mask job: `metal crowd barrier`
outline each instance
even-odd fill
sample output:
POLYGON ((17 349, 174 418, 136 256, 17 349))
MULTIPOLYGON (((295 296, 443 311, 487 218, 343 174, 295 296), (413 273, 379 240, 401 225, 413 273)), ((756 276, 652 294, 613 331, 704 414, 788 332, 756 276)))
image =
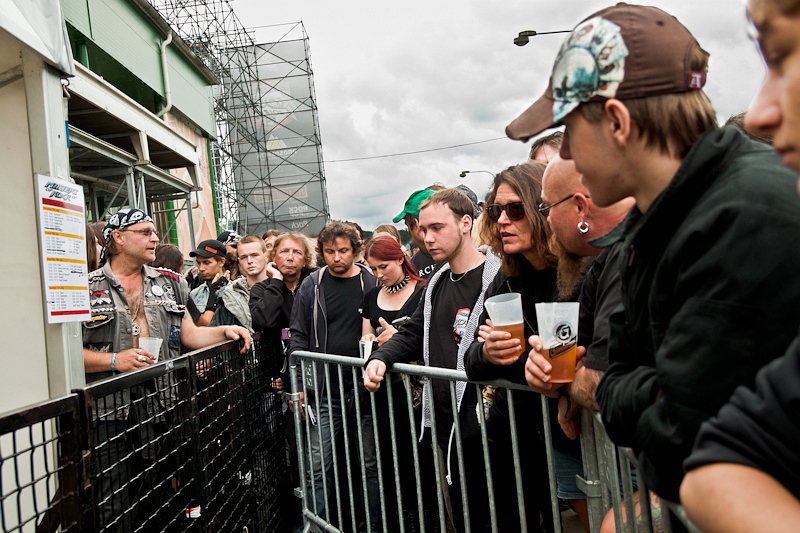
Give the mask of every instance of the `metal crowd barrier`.
MULTIPOLYGON (((386 390, 387 410, 376 409, 376 395, 367 393, 361 384, 364 361, 358 358, 297 351, 290 358, 290 376, 293 393, 288 396, 297 405, 301 391, 306 401, 304 410, 294 409, 294 416, 301 484, 296 491, 302 500, 304 531, 386 531, 539 531, 539 518, 526 516, 526 482, 521 473, 520 431, 524 429, 524 414, 515 413, 514 394, 533 394, 527 387, 506 381, 470 382, 464 372, 417 365, 395 364, 387 373, 381 387, 386 390), (466 387, 475 387, 480 401, 484 384, 507 389, 512 459, 518 521, 509 526, 509 516, 498 513, 499 505, 509 506, 499 499, 492 472, 492 463, 484 409, 476 409, 481 443, 463 442, 460 418, 454 416, 454 442, 452 449, 457 458, 457 475, 464 486, 466 465, 472 473, 479 471, 487 492, 488 520, 481 525, 471 523, 470 514, 479 512, 465 489, 458 496, 462 516, 447 515, 455 502, 447 502, 440 487, 445 486, 447 465, 435 444, 438 440, 430 379, 446 380, 450 391, 450 410, 457 412, 456 382, 467 382, 466 387), (422 381, 431 401, 431 440, 419 443, 420 409, 415 407, 412 382, 422 381), (319 396, 316 390, 321 381, 325 392, 319 396), (481 449, 477 457, 474 452, 477 445, 481 449)), ((686 517, 680 505, 659 499, 638 480, 638 491, 649 496, 638 498, 634 481, 636 458, 630 449, 615 447, 608 437, 597 413, 582 411, 581 450, 585 475, 576 477, 578 486, 587 496, 590 532, 599 533, 606 515, 613 509, 614 530, 621 533, 671 533, 671 514, 690 532, 699 532, 686 517)), ((541 403, 551 508, 554 532, 562 533, 554 467, 551 427, 547 399, 541 396, 541 403)))
POLYGON ((278 373, 282 360, 275 360, 257 337, 250 352, 239 355, 237 343, 228 342, 88 385, 69 396, 0 416, 0 531, 49 531, 129 532, 138 531, 268 532, 288 530, 291 487, 288 480, 281 397, 269 384, 278 373))
POLYGON ((0 417, 0 527, 4 532, 41 531, 54 531, 60 527, 62 532, 80 531, 80 512, 81 508, 79 478, 81 466, 79 423, 79 402, 76 394, 25 408, 0 417))

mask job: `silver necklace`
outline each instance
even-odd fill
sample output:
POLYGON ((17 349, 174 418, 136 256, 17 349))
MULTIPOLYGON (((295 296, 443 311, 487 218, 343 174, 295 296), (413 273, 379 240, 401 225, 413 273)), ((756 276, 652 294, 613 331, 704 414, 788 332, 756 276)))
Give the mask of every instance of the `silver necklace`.
POLYGON ((481 259, 476 265, 472 266, 458 276, 458 279, 454 278, 452 270, 449 270, 449 275, 451 282, 456 283, 460 281, 464 278, 467 273, 478 266, 482 263, 481 259))
POLYGON ((401 290, 407 285, 410 280, 410 277, 407 273, 404 278, 399 282, 393 285, 383 287, 387 293, 391 294, 395 294, 401 290))
POLYGON ((138 316, 141 309, 141 305, 145 297, 144 292, 144 279, 142 282, 142 286, 135 312, 132 316, 132 326, 131 331, 133 336, 137 336, 140 334, 141 330, 140 326, 135 322, 138 316))
POLYGON ((459 275, 458 279, 454 278, 452 270, 449 270, 449 275, 451 282, 456 283, 460 281, 464 278, 464 276, 470 271, 466 271, 459 275))

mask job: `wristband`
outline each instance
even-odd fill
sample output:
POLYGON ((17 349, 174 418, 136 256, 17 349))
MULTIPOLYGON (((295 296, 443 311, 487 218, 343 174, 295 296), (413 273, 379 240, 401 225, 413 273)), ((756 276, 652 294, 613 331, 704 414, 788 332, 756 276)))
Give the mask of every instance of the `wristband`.
POLYGON ((114 352, 111 357, 110 367, 111 371, 115 373, 116 371, 116 360, 117 354, 118 353, 114 352))
POLYGON ((224 339, 228 340, 227 335, 227 330, 228 330, 230 326, 225 326, 223 329, 223 335, 224 339))

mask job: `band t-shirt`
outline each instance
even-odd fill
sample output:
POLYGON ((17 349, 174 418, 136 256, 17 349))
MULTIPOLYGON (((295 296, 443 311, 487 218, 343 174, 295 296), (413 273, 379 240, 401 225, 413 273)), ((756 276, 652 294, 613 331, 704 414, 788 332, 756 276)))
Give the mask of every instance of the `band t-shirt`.
MULTIPOLYGON (((456 369, 459 345, 466 334, 466 326, 471 312, 481 292, 484 264, 481 265, 463 274, 453 274, 451 270, 441 276, 435 287, 433 298, 429 338, 429 366, 456 369)), ((439 443, 447 444, 453 422, 453 411, 451 403, 449 381, 435 379, 431 381, 432 386, 439 443)))
MULTIPOLYGON (((358 343, 361 336, 361 305, 363 292, 362 287, 362 276, 358 275, 347 278, 336 277, 325 271, 322 280, 325 302, 328 335, 327 340, 326 353, 359 357, 358 343)), ((351 368, 344 366, 343 370, 345 390, 352 388, 353 382, 351 368)), ((338 391, 338 372, 331 366, 331 385, 334 392, 338 391)))
POLYGON ((418 271, 419 276, 427 280, 429 279, 437 264, 429 254, 420 250, 411 257, 410 261, 418 271))

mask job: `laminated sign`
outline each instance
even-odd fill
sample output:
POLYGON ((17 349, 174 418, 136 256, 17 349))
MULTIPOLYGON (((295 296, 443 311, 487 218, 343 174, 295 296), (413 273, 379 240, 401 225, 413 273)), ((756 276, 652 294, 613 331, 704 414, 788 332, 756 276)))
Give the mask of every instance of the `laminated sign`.
POLYGON ((37 174, 38 188, 38 202, 41 254, 43 265, 43 280, 47 305, 47 313, 48 323, 59 323, 75 321, 84 321, 90 319, 90 304, 89 299, 83 188, 66 181, 37 174))

